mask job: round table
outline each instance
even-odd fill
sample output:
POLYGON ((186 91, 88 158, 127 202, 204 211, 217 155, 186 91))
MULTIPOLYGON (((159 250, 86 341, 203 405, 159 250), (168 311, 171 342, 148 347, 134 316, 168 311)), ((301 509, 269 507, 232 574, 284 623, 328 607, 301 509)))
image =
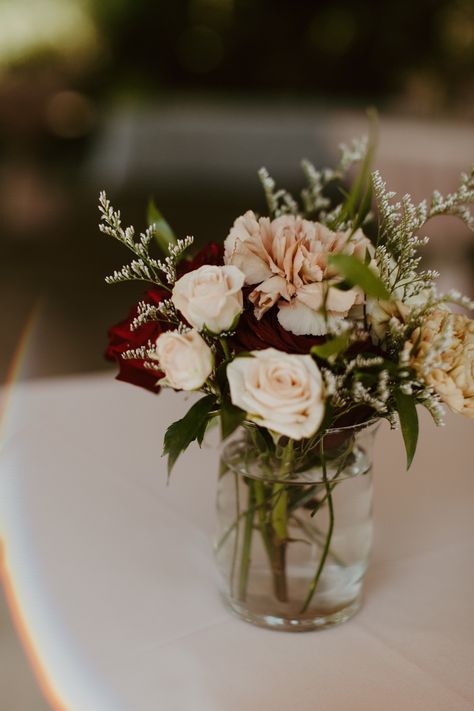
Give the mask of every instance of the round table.
POLYGON ((405 472, 401 434, 382 426, 375 452, 375 543, 363 608, 349 623, 324 631, 295 634, 260 629, 232 617, 218 595, 212 552, 217 455, 215 447, 191 448, 179 461, 168 485, 161 449, 164 429, 190 405, 172 391, 155 396, 102 375, 34 381, 15 387, 3 427, 0 463, 0 532, 3 550, 3 574, 12 607, 43 683, 57 707, 73 711, 297 711, 381 711, 469 711, 474 705, 474 528, 473 421, 451 416, 445 429, 438 429, 422 414, 420 445, 412 470, 405 472))

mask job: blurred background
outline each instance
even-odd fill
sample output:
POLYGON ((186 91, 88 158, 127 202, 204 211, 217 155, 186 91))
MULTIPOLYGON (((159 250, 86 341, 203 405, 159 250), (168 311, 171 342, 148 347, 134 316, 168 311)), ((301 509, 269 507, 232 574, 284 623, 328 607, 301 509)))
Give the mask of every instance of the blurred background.
MULTIPOLYGON (((0 298, 2 318, 0 360, 0 380, 6 380, 20 337, 29 322, 29 342, 20 376, 27 378, 108 367, 102 357, 107 326, 120 319, 140 293, 140 285, 105 287, 102 277, 128 259, 123 249, 98 233, 97 195, 105 187, 127 221, 144 228, 147 201, 151 194, 179 235, 193 234, 198 242, 224 238, 234 218, 247 209, 265 209, 255 170, 264 164, 280 185, 298 190, 301 185, 299 162, 303 156, 323 165, 335 160, 339 142, 367 132, 366 107, 373 104, 380 113, 380 143, 376 163, 393 189, 423 197, 435 187, 448 192, 474 157, 474 6, 470 0, 420 0, 416 2, 381 3, 368 0, 182 0, 0 0, 0 298)), ((433 225, 433 239, 427 260, 442 265, 444 281, 471 289, 474 242, 462 224, 442 219, 433 225)))
MULTIPOLYGON (((105 287, 103 277, 128 259, 122 248, 98 233, 97 196, 103 187, 128 223, 144 228, 147 199, 152 196, 179 236, 194 234, 198 243, 224 239, 235 217, 248 209, 265 210, 256 170, 264 164, 279 184, 297 192, 301 186, 299 160, 305 156, 320 166, 335 161, 339 142, 367 132, 366 107, 375 105, 380 115, 379 149, 375 163, 393 189, 420 199, 436 188, 447 192, 456 187, 459 173, 474 161, 474 4, 469 0, 420 0, 413 2, 382 3, 369 0, 9 0, 0 0, 0 382, 5 382, 22 353, 20 378, 44 377, 110 367, 103 360, 107 326, 121 319, 142 291, 139 284, 105 287)), ((474 297, 474 240, 462 223, 443 218, 428 228, 433 240, 426 251, 426 262, 442 269, 442 289, 455 286, 474 297)), ((21 668, 22 657, 4 619, 0 619, 0 698, 7 693, 9 711, 45 708, 21 668)))

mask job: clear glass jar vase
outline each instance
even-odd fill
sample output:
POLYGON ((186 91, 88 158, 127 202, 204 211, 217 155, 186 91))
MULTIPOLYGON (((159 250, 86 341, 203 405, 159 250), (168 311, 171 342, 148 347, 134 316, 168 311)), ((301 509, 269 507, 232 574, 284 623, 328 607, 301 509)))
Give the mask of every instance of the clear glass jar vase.
POLYGON ((259 430, 250 426, 242 429, 223 450, 217 494, 217 513, 218 527, 215 545, 215 552, 223 599, 239 617, 260 626, 297 631, 328 627, 348 620, 360 607, 363 579, 367 568, 372 542, 372 451, 377 422, 330 430, 308 451, 302 443, 284 442, 276 447, 264 440, 259 430))

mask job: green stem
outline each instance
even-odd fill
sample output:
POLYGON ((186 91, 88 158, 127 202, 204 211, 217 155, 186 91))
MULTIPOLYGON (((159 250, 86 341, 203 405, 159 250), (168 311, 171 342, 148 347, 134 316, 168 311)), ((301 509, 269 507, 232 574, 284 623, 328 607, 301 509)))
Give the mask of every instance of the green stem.
POLYGON ((273 485, 273 494, 276 498, 271 515, 273 529, 277 537, 282 540, 286 540, 288 536, 287 527, 287 520, 288 494, 287 487, 282 483, 278 482, 273 485))
MULTIPOLYGON (((294 520, 301 529, 308 537, 311 540, 318 545, 321 545, 322 541, 325 540, 325 534, 321 531, 313 524, 309 525, 302 519, 294 514, 290 518, 294 520)), ((333 551, 330 548, 328 552, 328 557, 330 557, 341 567, 346 567, 347 564, 333 551)), ((309 541, 300 541, 305 543, 309 544, 309 541)))
POLYGON ((262 481, 256 480, 254 481, 256 504, 257 504, 256 509, 258 515, 260 531, 265 548, 270 561, 272 560, 272 545, 271 540, 265 507, 266 501, 271 499, 275 495, 274 493, 269 497, 265 497, 264 486, 262 481))
MULTIPOLYGON (((237 518, 229 527, 222 536, 218 542, 216 546, 216 552, 219 552, 233 530, 239 526, 239 520, 246 516, 247 511, 243 511, 237 518)), ((255 506, 255 510, 259 511, 262 508, 276 496, 273 492, 269 496, 263 499, 262 502, 255 506)))
MULTIPOLYGON (((274 592, 277 599, 282 602, 287 602, 288 598, 288 593, 286 563, 286 552, 288 537, 288 507, 289 503, 288 488, 284 482, 276 482, 273 486, 273 493, 277 498, 272 509, 271 516, 272 526, 273 532, 271 540, 271 561, 273 580, 274 592)), ((294 442, 290 439, 283 452, 280 470, 280 476, 283 478, 288 475, 294 454, 294 442)))
POLYGON ((231 355, 229 347, 226 338, 220 336, 219 341, 223 350, 225 359, 226 361, 230 361, 231 359, 231 355))
POLYGON ((236 530, 232 558, 230 578, 230 584, 232 595, 234 588, 234 580, 237 557, 238 548, 239 544, 239 536, 240 504, 239 481, 238 473, 234 473, 235 492, 236 502, 236 530))
POLYGON ((288 591, 286 569, 286 541, 282 541, 278 539, 274 541, 273 552, 272 568, 273 576, 274 593, 277 599, 281 602, 288 602, 288 591))
POLYGON ((247 592, 247 586, 250 563, 250 556, 254 514, 255 510, 255 497, 254 488, 252 480, 248 480, 248 504, 245 519, 244 536, 243 541, 241 562, 240 566, 239 589, 239 601, 245 601, 247 592))
POLYGON ((323 475, 323 480, 326 490, 326 496, 328 505, 329 519, 329 524, 323 551, 318 568, 309 588, 307 596, 301 609, 301 613, 304 613, 307 609, 316 591, 318 583, 328 555, 334 527, 334 513, 331 489, 327 476, 326 465, 324 454, 324 448, 321 440, 321 460, 323 475))

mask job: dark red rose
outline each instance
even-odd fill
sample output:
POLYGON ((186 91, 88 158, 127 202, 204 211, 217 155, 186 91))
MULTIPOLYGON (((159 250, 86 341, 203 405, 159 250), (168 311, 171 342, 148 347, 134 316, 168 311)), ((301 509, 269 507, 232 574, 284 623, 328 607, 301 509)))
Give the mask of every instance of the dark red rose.
POLYGON ((191 260, 182 261, 179 265, 178 270, 179 275, 195 270, 204 265, 214 265, 219 266, 223 264, 224 249, 222 245, 212 242, 203 247, 191 260))
MULTIPOLYGON (((143 359, 122 359, 121 354, 125 351, 147 345, 149 340, 154 341, 165 329, 162 322, 153 321, 144 324, 132 332, 130 325, 139 312, 136 304, 129 313, 127 319, 110 328, 108 334, 109 343, 105 354, 107 359, 116 361, 119 369, 116 379, 139 386, 156 393, 160 391, 157 381, 164 374, 146 368, 143 359)), ((150 288, 143 299, 146 303, 158 305, 161 301, 167 297, 167 291, 157 288, 150 288)))
POLYGON ((241 315, 235 335, 231 338, 231 345, 238 352, 243 351, 260 350, 272 347, 278 350, 294 354, 307 354, 313 345, 319 344, 325 341, 325 337, 305 336, 297 336, 284 329, 278 321, 276 308, 272 308, 263 316, 261 320, 257 320, 253 312, 253 305, 249 304, 241 315))
MULTIPOLYGON (((147 345, 149 341, 155 341, 162 332, 168 330, 166 323, 154 321, 146 323, 135 330, 131 331, 131 323, 139 312, 136 304, 129 313, 125 320, 110 328, 108 334, 109 343, 105 355, 108 360, 116 360, 119 370, 116 379, 142 387, 157 394, 161 389, 157 382, 164 374, 147 368, 143 359, 124 359, 120 356, 125 351, 147 345)), ((214 243, 210 243, 197 253, 192 260, 181 262, 178 271, 180 275, 198 268, 204 264, 221 265, 223 260, 223 246, 214 243)), ((169 293, 165 290, 158 287, 152 287, 146 293, 142 300, 146 303, 158 305, 161 301, 169 297, 169 293)))

